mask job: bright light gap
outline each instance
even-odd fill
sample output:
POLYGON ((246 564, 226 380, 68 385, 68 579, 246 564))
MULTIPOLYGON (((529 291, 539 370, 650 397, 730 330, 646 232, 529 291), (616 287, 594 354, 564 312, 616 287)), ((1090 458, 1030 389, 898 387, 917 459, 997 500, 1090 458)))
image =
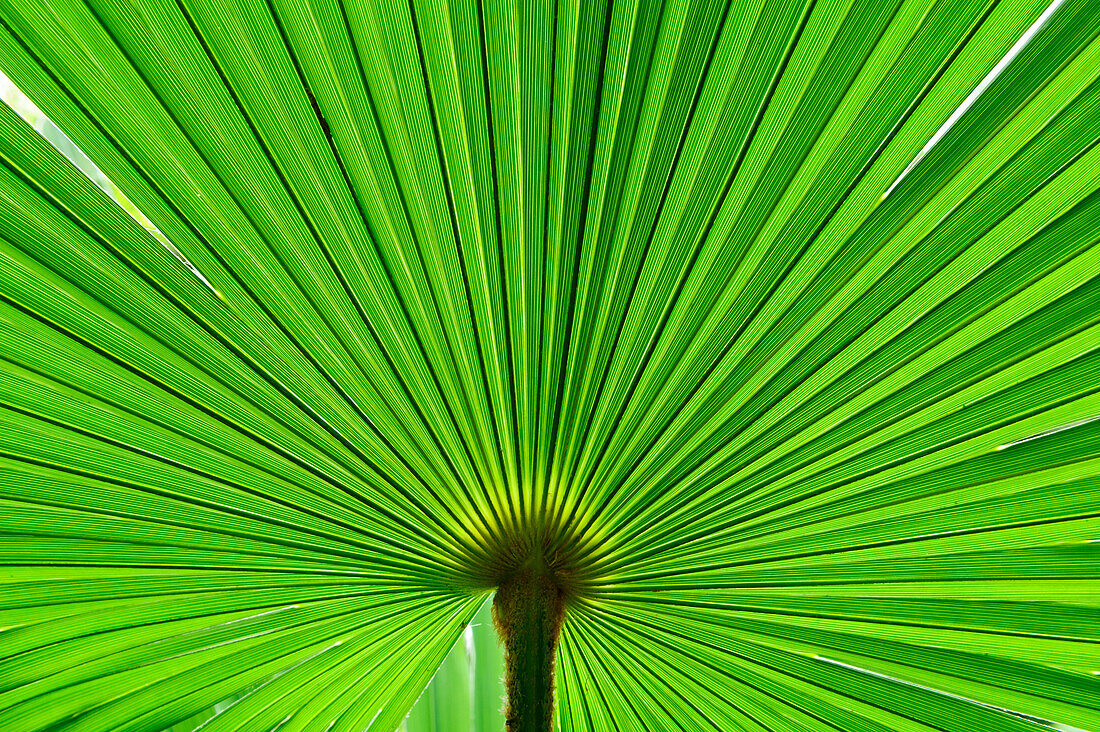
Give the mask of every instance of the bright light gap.
POLYGON ((1050 18, 1063 5, 1064 0, 1053 0, 1043 13, 1039 17, 1024 33, 1002 58, 955 110, 902 172, 882 196, 884 201, 902 181, 945 136, 962 117, 1042 29, 1050 18))
POLYGON ((219 293, 201 272, 187 259, 185 255, 160 232, 156 227, 58 127, 0 70, 0 95, 5 103, 125 211, 218 297, 219 293))

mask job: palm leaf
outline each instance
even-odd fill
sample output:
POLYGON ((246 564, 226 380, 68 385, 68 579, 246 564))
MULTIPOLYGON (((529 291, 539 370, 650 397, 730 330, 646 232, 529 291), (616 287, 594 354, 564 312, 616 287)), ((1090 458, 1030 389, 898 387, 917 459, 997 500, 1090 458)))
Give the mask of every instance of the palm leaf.
MULTIPOLYGON (((581 730, 1036 730, 1053 723, 1100 730, 1100 553, 1100 162, 1100 6, 1088 0, 862 0, 545 3, 298 0, 0 0, 0 65, 160 231, 156 239, 6 107, 0 118, 0 730, 162 730, 187 721, 206 730, 394 730, 511 563, 530 546, 541 545, 573 583, 557 657, 557 726, 581 730)), ((463 700, 464 716, 488 717, 482 700, 463 700)))

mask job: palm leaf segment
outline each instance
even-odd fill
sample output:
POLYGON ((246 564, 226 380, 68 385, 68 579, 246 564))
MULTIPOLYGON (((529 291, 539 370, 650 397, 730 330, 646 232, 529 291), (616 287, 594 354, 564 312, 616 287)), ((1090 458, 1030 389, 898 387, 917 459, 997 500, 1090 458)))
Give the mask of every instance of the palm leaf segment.
POLYGON ((0 730, 161 730, 232 695, 244 695, 203 730, 393 730, 503 569, 538 544, 576 584, 558 653, 558 725, 575 730, 1035 730, 1043 719, 1099 730, 1097 548, 1100 489, 1100 253, 1100 5, 1067 0, 943 139, 883 198, 901 172, 1047 7, 1043 0, 886 0, 468 3, 303 0, 0 0, 0 65, 147 215, 202 276, 201 280, 7 110, 0 111, 0 343, 0 529, 0 730))

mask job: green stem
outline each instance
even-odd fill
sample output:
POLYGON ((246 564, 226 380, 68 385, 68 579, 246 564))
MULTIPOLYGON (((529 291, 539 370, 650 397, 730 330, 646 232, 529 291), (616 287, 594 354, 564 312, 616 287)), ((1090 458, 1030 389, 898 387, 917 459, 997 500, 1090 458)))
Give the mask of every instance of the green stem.
POLYGON ((564 597, 561 589, 540 559, 529 563, 502 582, 497 591, 493 605, 493 618, 505 650, 505 682, 507 691, 506 732, 551 732, 554 703, 554 660, 564 612, 564 597))

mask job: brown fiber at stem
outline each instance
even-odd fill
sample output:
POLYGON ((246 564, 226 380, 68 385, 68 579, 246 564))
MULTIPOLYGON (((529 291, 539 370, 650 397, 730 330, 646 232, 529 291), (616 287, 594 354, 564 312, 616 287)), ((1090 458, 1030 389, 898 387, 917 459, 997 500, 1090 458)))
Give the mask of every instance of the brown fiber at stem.
POLYGON ((563 591, 542 562, 531 562, 516 571, 500 584, 493 603, 493 619, 505 651, 505 682, 507 693, 506 732, 549 732, 552 728, 554 704, 554 667, 557 646, 565 610, 563 591))

